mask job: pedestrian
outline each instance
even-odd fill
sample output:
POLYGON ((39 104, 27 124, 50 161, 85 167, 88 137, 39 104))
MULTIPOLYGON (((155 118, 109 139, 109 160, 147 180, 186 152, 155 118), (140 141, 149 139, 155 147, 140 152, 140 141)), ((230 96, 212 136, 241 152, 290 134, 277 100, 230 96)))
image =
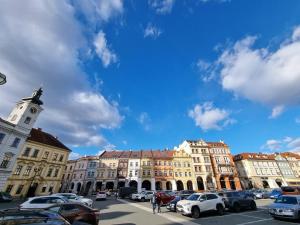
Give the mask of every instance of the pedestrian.
POLYGON ((157 208, 158 213, 161 213, 161 210, 162 200, 160 196, 161 195, 157 195, 156 200, 157 206, 158 210, 157 208))
POLYGON ((157 199, 155 194, 154 193, 151 199, 151 202, 153 210, 153 214, 155 214, 156 205, 157 203, 157 199))

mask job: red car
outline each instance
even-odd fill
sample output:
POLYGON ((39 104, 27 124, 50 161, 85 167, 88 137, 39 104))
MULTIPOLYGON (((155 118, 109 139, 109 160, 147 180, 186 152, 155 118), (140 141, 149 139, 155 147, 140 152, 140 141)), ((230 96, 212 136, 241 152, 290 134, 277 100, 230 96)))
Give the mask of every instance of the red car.
POLYGON ((93 209, 80 203, 77 203, 73 202, 71 203, 67 203, 57 204, 47 208, 45 210, 53 211, 58 213, 71 224, 72 224, 76 221, 78 222, 82 222, 93 225, 98 225, 98 223, 100 219, 100 210, 96 209, 93 209))
POLYGON ((164 205, 166 205, 176 197, 174 196, 172 196, 164 192, 157 192, 156 195, 161 198, 163 206, 164 205))

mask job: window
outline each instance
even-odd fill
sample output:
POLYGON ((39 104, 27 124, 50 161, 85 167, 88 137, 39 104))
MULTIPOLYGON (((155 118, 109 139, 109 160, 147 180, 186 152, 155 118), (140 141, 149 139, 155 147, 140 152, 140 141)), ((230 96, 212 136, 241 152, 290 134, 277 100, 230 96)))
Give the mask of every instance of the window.
MULTIPOLYGON (((51 177, 53 169, 54 168, 49 168, 47 175, 47 177, 51 177)), ((74 173, 74 175, 75 175, 75 174, 74 173)))
POLYGON ((132 177, 132 171, 130 171, 129 176, 132 177))
POLYGON ((21 193, 24 186, 25 185, 19 185, 17 190, 16 193, 17 195, 21 193))
POLYGON ((15 121, 17 119, 17 115, 16 114, 12 116, 11 121, 15 121))
POLYGON ((204 162, 206 163, 210 163, 209 157, 204 157, 204 162))
POLYGON ((178 173, 176 171, 175 173, 175 177, 178 177, 178 173))
POLYGON ((20 175, 21 171, 23 167, 22 165, 18 165, 14 173, 14 175, 20 175))
POLYGON ((55 161, 57 160, 58 155, 59 154, 55 153, 54 152, 52 160, 55 161))
POLYGON ((13 185, 8 185, 5 192, 8 193, 10 193, 13 187, 13 185))
POLYGON ((29 176, 32 169, 32 166, 27 166, 27 167, 24 173, 24 176, 29 176))
POLYGON ((144 169, 143 171, 143 176, 147 175, 146 174, 146 171, 144 169))
POLYGON ((154 172, 156 177, 158 174, 156 170, 154 172))
POLYGON ((143 161, 143 166, 147 165, 146 164, 146 161, 143 161))
POLYGON ((28 157, 30 153, 31 150, 32 149, 27 147, 24 151, 22 156, 24 156, 28 157))
POLYGON ((137 163, 136 161, 135 166, 138 167, 138 162, 137 163))
POLYGON ((37 158, 39 151, 38 149, 35 149, 33 154, 32 155, 33 158, 37 158))
POLYGON ((9 165, 10 161, 12 157, 12 155, 11 154, 7 154, 7 152, 4 156, 3 160, 0 165, 0 168, 7 168, 9 165))
POLYGON ((151 175, 151 171, 149 169, 147 175, 150 176, 151 175))
POLYGON ((61 155, 59 161, 62 162, 64 157, 65 156, 61 155))
POLYGON ((42 192, 43 194, 46 190, 46 186, 42 187, 41 193, 42 192))
POLYGON ((207 172, 210 172, 211 170, 211 166, 205 166, 207 172))
POLYGON ((56 169, 54 175, 54 177, 57 177, 59 172, 59 169, 56 169))
POLYGON ((218 195, 213 194, 207 194, 207 200, 211 200, 219 198, 216 196, 218 195))
POLYGON ((25 124, 29 124, 31 120, 31 117, 26 117, 25 121, 24 122, 25 124))
POLYGON ((173 173, 170 169, 169 174, 169 176, 173 176, 173 173))
POLYGON ((49 189, 48 193, 49 191, 51 193, 53 190, 53 186, 50 186, 49 189))
POLYGON ((133 167, 133 162, 130 162, 130 167, 133 167))
POLYGON ((0 133, 0 145, 2 143, 5 137, 5 134, 4 133, 0 133))
MULTIPOLYGON (((43 159, 47 159, 49 155, 49 152, 47 150, 45 153, 44 151, 43 159)), ((72 166, 71 167, 72 169, 72 166)))
POLYGON ((187 172, 185 172, 185 177, 187 177, 187 172))
POLYGON ((190 178, 192 175, 190 171, 189 174, 190 178))
POLYGON ((16 137, 13 142, 11 146, 12 147, 13 147, 17 148, 21 140, 20 138, 16 137))

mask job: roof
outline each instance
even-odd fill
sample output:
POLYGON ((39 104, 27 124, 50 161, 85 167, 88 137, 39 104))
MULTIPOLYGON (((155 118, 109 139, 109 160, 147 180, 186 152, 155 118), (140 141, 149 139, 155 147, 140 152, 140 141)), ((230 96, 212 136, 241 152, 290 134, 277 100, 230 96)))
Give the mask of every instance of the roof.
POLYGON ((130 158, 131 154, 131 151, 122 151, 122 154, 119 156, 122 158, 130 158))
POLYGON ((154 158, 167 159, 171 159, 173 156, 174 151, 166 150, 161 151, 159 150, 155 150, 157 151, 152 151, 153 157, 154 158))
POLYGON ((2 122, 10 126, 16 127, 14 126, 16 125, 12 123, 7 121, 8 120, 5 120, 1 118, 0 117, 0 122, 2 122))
POLYGON ((245 159, 254 160, 275 160, 275 155, 273 154, 254 153, 242 153, 234 156, 234 161, 245 160, 245 159))
POLYGON ((211 147, 228 147, 227 144, 226 144, 223 142, 205 142, 211 147))
POLYGON ((281 156, 285 158, 293 157, 297 159, 300 159, 300 155, 292 152, 284 152, 279 154, 281 155, 281 156))
POLYGON ((123 151, 119 151, 113 150, 115 151, 105 151, 101 156, 101 158, 119 158, 121 156, 122 152, 123 151))
POLYGON ((34 128, 33 128, 30 133, 29 138, 28 136, 27 140, 30 141, 36 142, 51 146, 69 151, 72 151, 67 147, 55 137, 50 134, 43 131, 39 127, 38 129, 34 128))
POLYGON ((136 158, 141 158, 142 154, 141 151, 132 151, 131 153, 131 157, 130 158, 134 159, 134 158, 138 159, 136 158))
POLYGON ((152 158, 153 157, 151 149, 150 151, 148 150, 149 151, 142 150, 142 158, 152 158))

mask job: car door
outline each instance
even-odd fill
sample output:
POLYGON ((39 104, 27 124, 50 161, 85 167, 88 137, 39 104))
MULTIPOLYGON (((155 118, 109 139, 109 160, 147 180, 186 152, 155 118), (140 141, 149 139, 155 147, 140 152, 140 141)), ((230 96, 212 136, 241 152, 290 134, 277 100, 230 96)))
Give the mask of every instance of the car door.
POLYGON ((39 209, 48 207, 50 205, 46 202, 48 202, 48 198, 44 197, 42 198, 36 198, 30 201, 29 204, 26 205, 25 208, 34 208, 39 209))
POLYGON ((215 210, 216 208, 216 206, 218 202, 218 196, 214 194, 207 194, 207 198, 208 206, 209 210, 215 210))
POLYGON ((62 205, 59 212, 60 214, 61 215, 72 224, 74 221, 79 220, 82 215, 80 215, 81 213, 81 209, 75 204, 65 204, 67 205, 62 205))
POLYGON ((248 198, 247 194, 244 192, 237 192, 237 193, 239 200, 240 204, 242 207, 246 207, 250 205, 250 198, 248 198))
POLYGON ((209 203, 207 199, 207 195, 205 194, 203 195, 201 195, 199 199, 200 203, 199 205, 200 209, 200 212, 202 212, 210 210, 209 207, 209 203))

